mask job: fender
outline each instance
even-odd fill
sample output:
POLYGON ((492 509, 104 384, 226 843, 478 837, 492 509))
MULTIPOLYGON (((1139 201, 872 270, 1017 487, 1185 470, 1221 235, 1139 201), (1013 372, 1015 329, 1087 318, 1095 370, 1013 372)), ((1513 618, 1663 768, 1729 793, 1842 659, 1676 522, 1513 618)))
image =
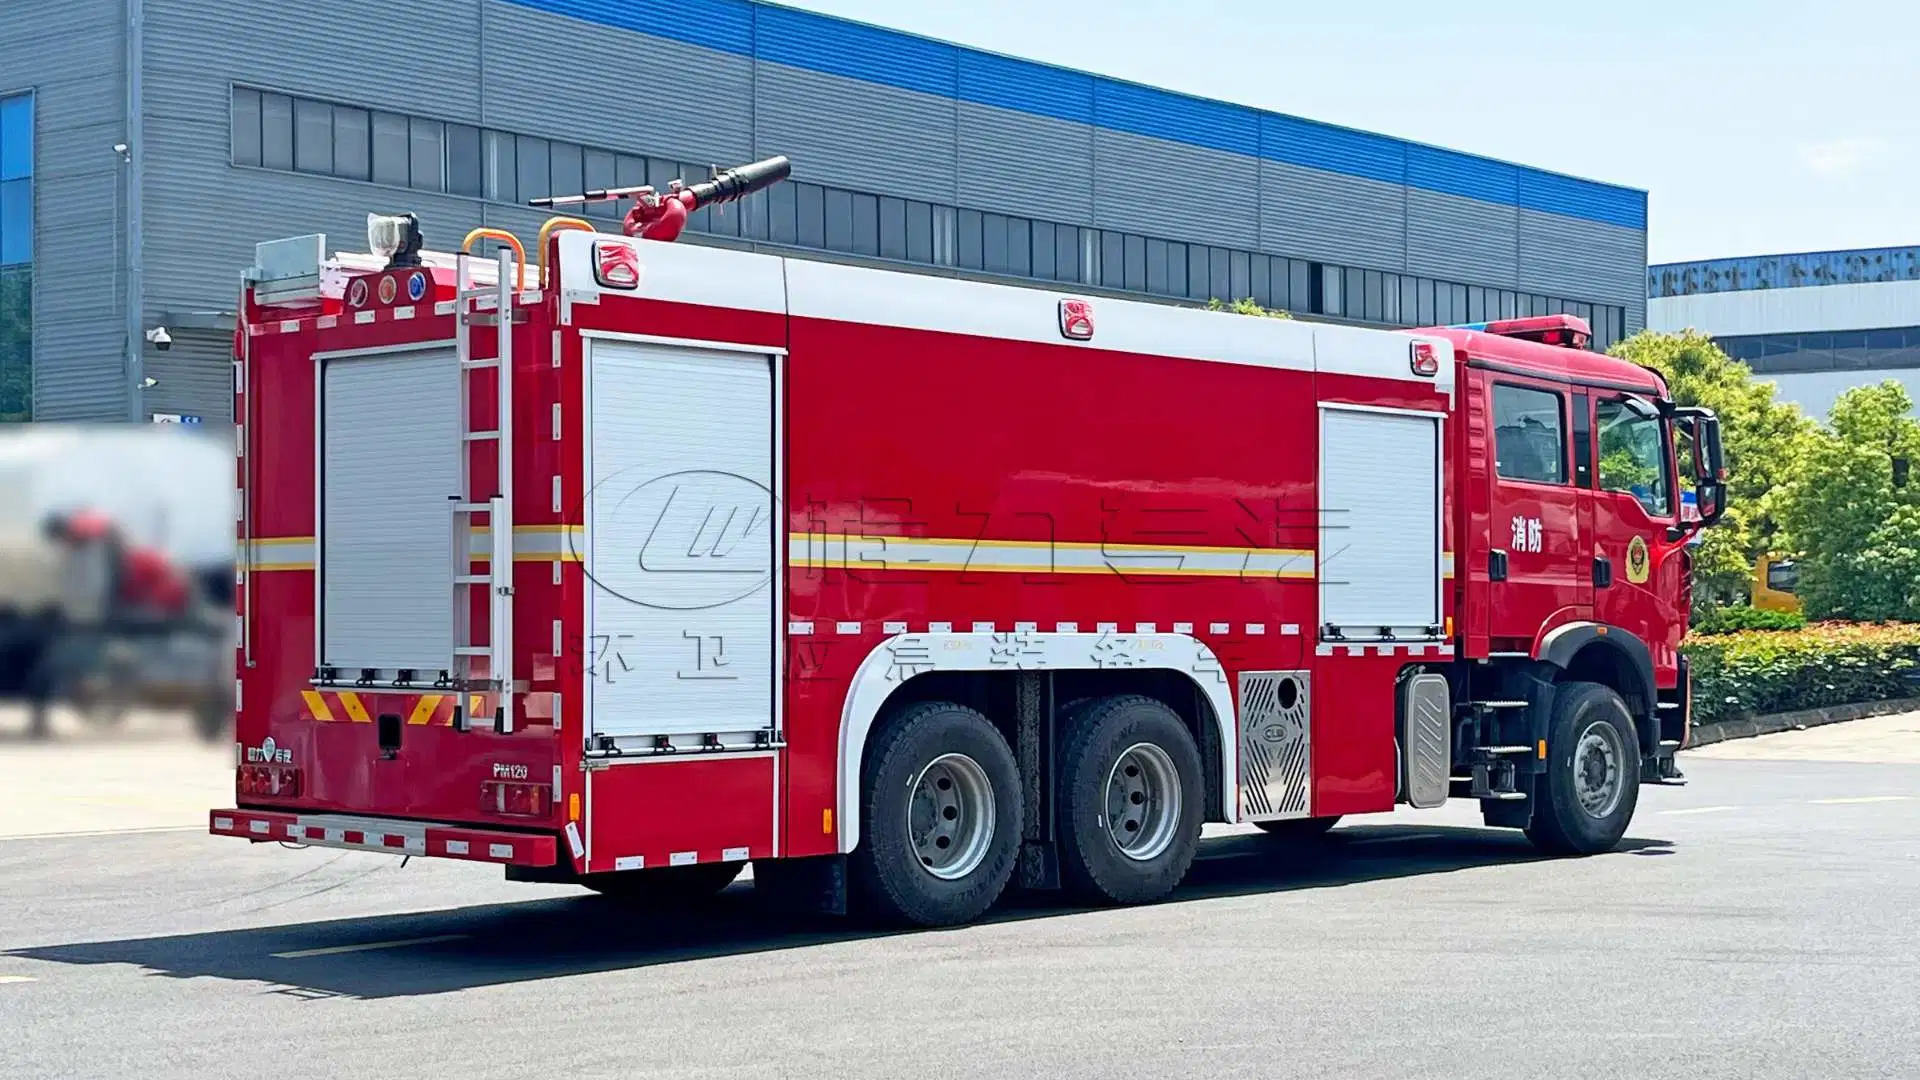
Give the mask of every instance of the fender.
POLYGON ((1221 748, 1221 812, 1227 822, 1238 821, 1236 712, 1227 674, 1210 648, 1188 634, 988 633, 907 633, 887 638, 872 649, 855 671, 844 703, 838 750, 836 809, 840 854, 850 853, 859 843, 863 756, 869 733, 888 698, 907 680, 935 671, 1164 670, 1183 674, 1205 696, 1213 711, 1221 748))
MULTIPOLYGON (((1542 635, 1534 651, 1535 658, 1565 670, 1579 651, 1589 644, 1600 642, 1611 646, 1626 658, 1640 684, 1643 699, 1651 709, 1658 700, 1651 653, 1645 642, 1630 632, 1619 627, 1591 622, 1572 622, 1558 626, 1542 635)), ((1636 722, 1646 718, 1635 716, 1636 722)))

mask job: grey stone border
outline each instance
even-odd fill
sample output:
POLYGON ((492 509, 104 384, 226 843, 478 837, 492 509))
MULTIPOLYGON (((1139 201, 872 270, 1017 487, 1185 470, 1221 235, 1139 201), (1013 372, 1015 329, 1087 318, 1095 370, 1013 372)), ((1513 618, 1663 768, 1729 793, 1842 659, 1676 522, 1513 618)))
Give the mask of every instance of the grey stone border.
POLYGON ((1733 739, 1745 738, 1872 717, 1920 710, 1920 698, 1903 698, 1864 703, 1849 704, 1763 715, 1704 724, 1693 728, 1686 748, 1691 749, 1733 739))

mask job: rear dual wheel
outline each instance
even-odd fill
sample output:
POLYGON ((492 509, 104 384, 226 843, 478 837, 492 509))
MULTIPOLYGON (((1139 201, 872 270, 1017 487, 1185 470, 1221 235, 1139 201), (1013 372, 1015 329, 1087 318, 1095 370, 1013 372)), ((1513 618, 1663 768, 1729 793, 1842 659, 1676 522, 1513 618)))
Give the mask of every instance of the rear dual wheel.
POLYGON ((1173 891, 1192 864, 1202 823, 1204 786, 1198 750, 1182 719, 1160 700, 1138 695, 1121 695, 1083 702, 1067 714, 1059 806, 1061 870, 1067 886, 1081 899, 1098 903, 1135 904, 1161 900, 1173 891))
POLYGON ((979 712, 951 702, 925 702, 908 706, 892 718, 868 753, 863 786, 861 838, 849 862, 850 883, 864 912, 884 922, 920 926, 956 925, 980 917, 1000 897, 1011 877, 1022 832, 1023 802, 1015 759, 1002 734, 979 712))

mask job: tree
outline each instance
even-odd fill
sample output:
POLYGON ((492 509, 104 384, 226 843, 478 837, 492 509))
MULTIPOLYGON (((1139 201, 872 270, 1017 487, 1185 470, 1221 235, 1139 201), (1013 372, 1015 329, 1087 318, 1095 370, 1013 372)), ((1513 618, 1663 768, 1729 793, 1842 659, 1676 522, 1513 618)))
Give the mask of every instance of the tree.
POLYGON ((1208 301, 1206 311, 1225 311, 1239 314, 1281 319, 1292 319, 1291 313, 1283 310, 1264 308, 1251 298, 1243 298, 1235 300, 1230 303, 1215 298, 1208 301))
POLYGON ((1755 559, 1775 548, 1778 528, 1772 504, 1773 494, 1794 475, 1796 458, 1817 429, 1793 404, 1776 402, 1774 384, 1755 381, 1750 368, 1726 355, 1709 337, 1690 330, 1680 333, 1641 332, 1614 345, 1610 354, 1656 370, 1663 376, 1676 403, 1711 408, 1720 419, 1727 466, 1730 471, 1728 507, 1719 525, 1707 532, 1693 553, 1695 609, 1737 602, 1750 596, 1755 559))
POLYGON ((31 269, 24 266, 0 268, 0 422, 24 421, 32 419, 31 303, 32 293, 31 269))
POLYGON ((1910 416, 1914 404, 1899 382, 1890 380, 1877 385, 1845 391, 1830 412, 1828 428, 1807 439, 1796 468, 1773 499, 1782 531, 1781 547, 1800 556, 1799 593, 1810 617, 1877 620, 1920 618, 1920 489, 1906 481, 1903 463, 1920 458, 1920 424, 1910 416))

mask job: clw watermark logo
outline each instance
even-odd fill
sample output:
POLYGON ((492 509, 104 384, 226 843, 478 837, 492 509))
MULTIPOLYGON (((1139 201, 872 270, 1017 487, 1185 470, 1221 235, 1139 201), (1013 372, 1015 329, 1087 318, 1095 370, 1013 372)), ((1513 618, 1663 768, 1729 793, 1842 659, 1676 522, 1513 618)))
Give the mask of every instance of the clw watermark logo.
POLYGON ((700 610, 723 606, 750 597, 770 584, 776 563, 778 505, 769 487, 756 480, 720 470, 689 470, 638 480, 630 472, 603 480, 590 495, 588 575, 601 590, 640 605, 671 610, 700 610))

